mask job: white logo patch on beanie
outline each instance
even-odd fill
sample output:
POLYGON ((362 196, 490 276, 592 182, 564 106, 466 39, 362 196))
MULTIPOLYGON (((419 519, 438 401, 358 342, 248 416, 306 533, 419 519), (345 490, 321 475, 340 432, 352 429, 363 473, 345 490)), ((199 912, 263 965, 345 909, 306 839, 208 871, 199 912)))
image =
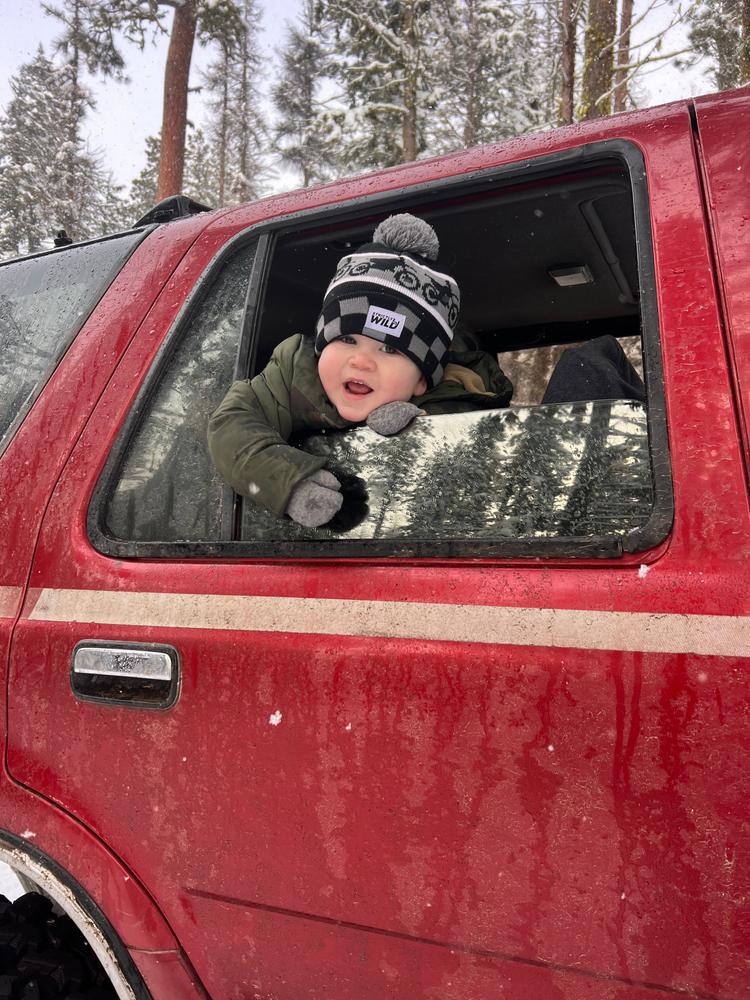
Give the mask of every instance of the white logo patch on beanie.
POLYGON ((399 313, 386 309, 370 305, 363 330, 370 329, 374 331, 396 337, 400 336, 403 330, 406 317, 399 313))

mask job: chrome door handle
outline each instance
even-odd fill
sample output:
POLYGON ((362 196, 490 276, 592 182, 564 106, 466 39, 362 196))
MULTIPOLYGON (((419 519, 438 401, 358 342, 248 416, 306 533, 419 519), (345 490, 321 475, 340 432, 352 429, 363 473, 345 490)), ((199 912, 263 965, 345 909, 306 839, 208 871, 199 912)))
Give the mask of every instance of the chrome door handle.
POLYGON ((170 646, 155 644, 126 643, 114 641, 83 640, 73 649, 71 669, 71 686, 75 695, 82 699, 143 708, 167 708, 174 704, 179 694, 180 665, 177 650, 170 646))

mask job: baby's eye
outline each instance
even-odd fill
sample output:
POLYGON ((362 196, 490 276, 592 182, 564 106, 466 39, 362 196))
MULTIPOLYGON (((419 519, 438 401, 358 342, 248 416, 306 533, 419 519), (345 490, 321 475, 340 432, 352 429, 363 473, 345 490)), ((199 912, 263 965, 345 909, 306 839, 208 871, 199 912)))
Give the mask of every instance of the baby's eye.
POLYGON ((401 353, 401 352, 391 346, 387 344, 383 344, 381 349, 384 353, 389 354, 397 355, 401 353))
POLYGON ((355 344, 356 342, 352 335, 344 335, 340 337, 339 336, 338 340, 344 343, 349 344, 355 344))

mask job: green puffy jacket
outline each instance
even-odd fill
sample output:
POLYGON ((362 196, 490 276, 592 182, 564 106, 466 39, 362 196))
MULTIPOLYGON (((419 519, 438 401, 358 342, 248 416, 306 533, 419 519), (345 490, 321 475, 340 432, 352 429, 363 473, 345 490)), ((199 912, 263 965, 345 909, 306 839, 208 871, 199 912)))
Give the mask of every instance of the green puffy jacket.
MULTIPOLYGON (((297 436, 327 429, 345 429, 356 425, 340 417, 325 395, 318 374, 312 338, 296 334, 278 345, 265 369, 251 380, 235 381, 210 419, 208 430, 209 451, 219 473, 237 492, 250 497, 278 516, 284 515, 293 487, 326 464, 324 458, 312 455, 287 443, 297 436)), ((444 378, 438 385, 412 401, 430 415, 435 414, 507 406, 512 392, 511 384, 488 354, 474 351, 448 355, 444 378)))

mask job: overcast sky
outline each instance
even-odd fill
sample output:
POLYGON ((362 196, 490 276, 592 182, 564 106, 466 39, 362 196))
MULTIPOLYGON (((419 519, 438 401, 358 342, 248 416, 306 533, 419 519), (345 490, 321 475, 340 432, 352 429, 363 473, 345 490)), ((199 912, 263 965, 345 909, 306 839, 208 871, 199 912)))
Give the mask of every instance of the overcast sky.
MULTIPOLYGON (((128 184, 144 166, 144 143, 146 136, 158 134, 161 120, 163 76, 168 37, 162 36, 142 52, 134 45, 123 44, 130 82, 126 84, 88 80, 98 105, 88 118, 89 145, 92 149, 99 152, 119 183, 128 184)), ((0 25, 3 41, 0 51, 0 107, 4 108, 10 97, 9 79, 22 64, 33 58, 39 44, 50 54, 54 37, 60 32, 58 22, 43 14, 38 0, 0 0, 0 25)), ((681 73, 668 64, 642 78, 640 87, 643 103, 651 105, 694 95, 711 89, 701 72, 681 73)), ((260 0, 264 11, 264 29, 262 45, 270 66, 266 81, 272 77, 272 54, 283 38, 285 22, 295 19, 299 0, 260 0)), ((196 47, 191 74, 191 87, 200 83, 200 71, 212 57, 210 51, 196 47)), ((189 116, 197 125, 202 124, 200 95, 194 94, 190 97, 189 116)), ((667 38, 664 51, 675 51, 684 45, 684 33, 678 29, 667 38)), ((643 26, 647 35, 653 34, 654 16, 643 26)), ((639 37, 644 39, 643 28, 639 37)))

